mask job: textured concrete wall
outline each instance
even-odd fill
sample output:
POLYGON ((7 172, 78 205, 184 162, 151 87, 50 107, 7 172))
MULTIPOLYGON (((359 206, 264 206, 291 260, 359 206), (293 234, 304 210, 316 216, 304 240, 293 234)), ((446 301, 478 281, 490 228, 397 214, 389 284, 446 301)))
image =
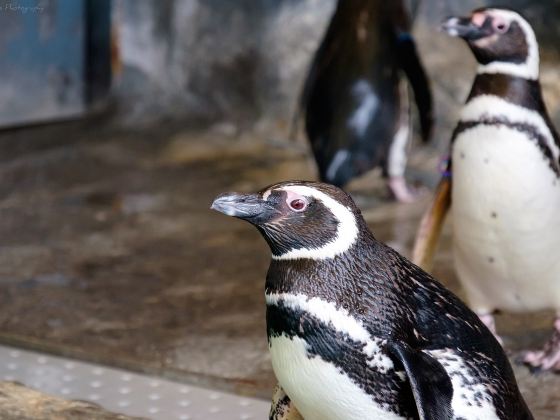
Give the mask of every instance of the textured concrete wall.
MULTIPOLYGON (((113 16, 118 33, 121 54, 124 66, 117 82, 115 91, 124 121, 135 125, 166 117, 178 118, 184 121, 229 121, 235 124, 253 124, 259 121, 271 121, 284 127, 290 119, 310 58, 320 39, 334 7, 336 0, 158 0, 115 0, 113 16)), ((552 0, 537 2, 530 0, 487 1, 475 0, 424 0, 418 10, 418 25, 427 28, 435 28, 444 17, 453 14, 467 14, 471 9, 492 3, 520 9, 535 23, 539 38, 552 50, 557 49, 555 41, 560 39, 560 26, 556 24, 560 14, 560 0, 552 0)), ((418 40, 426 50, 430 48, 430 31, 418 40)), ((445 48, 456 48, 457 44, 443 44, 442 56, 446 54, 445 48)))
POLYGON ((167 0, 163 1, 143 0, 116 0, 114 4, 114 16, 124 68, 117 82, 116 93, 126 120, 133 122, 150 120, 162 114, 194 120, 224 120, 243 121, 254 120, 273 112, 286 112, 291 106, 312 52, 321 36, 335 0, 167 0))

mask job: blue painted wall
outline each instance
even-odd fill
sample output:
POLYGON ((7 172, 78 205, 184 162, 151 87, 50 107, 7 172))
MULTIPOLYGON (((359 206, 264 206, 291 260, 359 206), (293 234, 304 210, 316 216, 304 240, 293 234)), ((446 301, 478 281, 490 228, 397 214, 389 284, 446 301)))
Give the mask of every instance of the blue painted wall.
POLYGON ((0 126, 7 126, 46 121, 77 116, 83 113, 86 107, 86 67, 87 53, 86 44, 87 0, 56 0, 44 1, 22 0, 0 0, 0 26, 2 33, 0 37, 0 126))

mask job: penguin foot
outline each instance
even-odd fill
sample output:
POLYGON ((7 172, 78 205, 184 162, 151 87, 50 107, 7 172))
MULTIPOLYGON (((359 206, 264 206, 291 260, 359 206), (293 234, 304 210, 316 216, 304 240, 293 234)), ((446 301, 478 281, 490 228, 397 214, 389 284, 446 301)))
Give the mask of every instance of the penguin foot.
POLYGON ((521 358, 521 362, 527 365, 533 373, 541 371, 553 371, 560 374, 560 318, 556 318, 554 325, 555 329, 552 336, 545 345, 542 350, 525 352, 521 358))
POLYGON ((503 347, 503 342, 502 338, 497 334, 494 315, 487 313, 485 314, 478 314, 479 318, 483 323, 490 331, 494 336, 500 345, 503 347))
POLYGON ((278 383, 273 393, 272 404, 269 414, 269 420, 303 420, 303 417, 299 413, 288 396, 286 395, 284 391, 278 383))
POLYGON ((388 186, 392 194, 398 202, 405 203, 411 203, 416 201, 422 194, 423 189, 418 189, 412 188, 408 186, 404 177, 400 176, 389 177, 388 186))

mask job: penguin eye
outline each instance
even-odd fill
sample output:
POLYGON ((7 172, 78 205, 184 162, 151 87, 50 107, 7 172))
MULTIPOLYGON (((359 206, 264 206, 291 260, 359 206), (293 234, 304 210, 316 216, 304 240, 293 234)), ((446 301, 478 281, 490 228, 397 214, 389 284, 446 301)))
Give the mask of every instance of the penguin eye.
POLYGON ((509 27, 509 25, 505 22, 500 20, 496 22, 494 22, 494 27, 497 32, 502 34, 508 31, 509 27))
POLYGON ((304 211, 307 206, 307 204, 305 200, 301 199, 298 198, 291 201, 290 201, 289 205, 292 210, 299 212, 304 211))

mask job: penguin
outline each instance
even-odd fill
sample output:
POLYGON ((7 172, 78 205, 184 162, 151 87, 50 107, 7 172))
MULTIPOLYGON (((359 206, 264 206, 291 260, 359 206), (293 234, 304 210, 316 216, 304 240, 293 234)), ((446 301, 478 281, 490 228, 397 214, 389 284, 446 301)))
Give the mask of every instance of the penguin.
POLYGON ((401 83, 401 73, 406 74, 413 90, 419 112, 423 140, 428 142, 433 124, 432 99, 428 78, 423 67, 410 32, 410 20, 402 1, 364 0, 347 1, 339 0, 327 31, 314 57, 304 85, 300 106, 305 117, 305 130, 315 158, 321 180, 342 187, 352 179, 376 167, 382 166, 383 177, 388 177, 388 186, 394 196, 401 202, 413 201, 415 196, 407 186, 404 177, 410 133, 409 106, 406 86, 401 83))
POLYGON ((468 98, 460 113, 460 119, 452 135, 450 163, 437 191, 434 203, 423 218, 413 253, 413 260, 426 267, 431 257, 437 235, 447 208, 452 207, 453 250, 456 272, 466 294, 467 302, 489 328, 496 334, 494 314, 497 310, 521 313, 549 309, 557 311, 553 334, 543 350, 523 353, 522 360, 534 369, 560 371, 560 210, 560 139, 552 124, 542 97, 539 79, 539 47, 531 25, 518 13, 507 9, 485 8, 474 10, 469 17, 450 17, 441 28, 450 35, 464 39, 478 62, 478 70, 468 98))
POLYGON ((294 417, 308 420, 427 419, 533 419, 519 391, 509 361, 493 335, 471 310, 433 278, 389 247, 376 240, 350 196, 337 187, 319 182, 289 181, 270 186, 254 194, 226 193, 217 197, 210 208, 249 222, 258 229, 268 244, 272 254, 265 285, 267 332, 273 370, 279 383, 270 419, 283 419, 287 411, 294 417))

